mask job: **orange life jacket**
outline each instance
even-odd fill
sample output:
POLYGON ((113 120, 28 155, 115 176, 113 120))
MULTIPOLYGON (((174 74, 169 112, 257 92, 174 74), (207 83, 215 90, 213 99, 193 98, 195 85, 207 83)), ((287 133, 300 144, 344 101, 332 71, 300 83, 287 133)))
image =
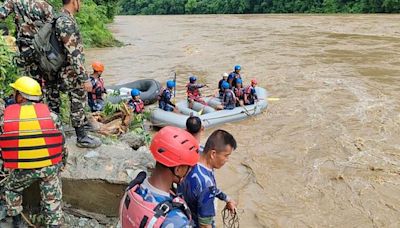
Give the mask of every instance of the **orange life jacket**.
POLYGON ((4 112, 4 120, 3 133, 0 137, 0 146, 5 168, 14 169, 32 169, 41 168, 57 164, 62 160, 62 153, 64 141, 63 134, 56 128, 47 105, 39 103, 33 103, 24 105, 14 104, 7 107, 4 112))

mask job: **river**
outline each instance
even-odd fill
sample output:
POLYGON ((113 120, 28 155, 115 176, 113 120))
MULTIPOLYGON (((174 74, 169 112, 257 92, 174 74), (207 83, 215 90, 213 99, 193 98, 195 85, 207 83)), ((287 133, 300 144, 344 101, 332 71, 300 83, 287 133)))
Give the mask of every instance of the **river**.
MULTIPOLYGON (((265 113, 245 121, 227 124, 220 127, 233 133, 238 142, 238 148, 232 155, 228 164, 216 173, 219 187, 231 195, 239 203, 240 227, 400 227, 400 31, 400 15, 333 15, 329 16, 309 15, 207 15, 203 16, 119 16, 111 26, 116 38, 129 45, 120 48, 92 49, 87 51, 87 63, 95 59, 103 61, 106 66, 104 77, 107 84, 118 84, 144 78, 154 78, 164 83, 170 77, 169 72, 175 70, 178 74, 178 93, 180 98, 184 98, 184 88, 189 72, 197 75, 202 82, 215 86, 223 72, 230 72, 234 65, 242 64, 242 74, 247 84, 251 78, 257 78, 260 86, 267 88, 271 97, 279 97, 280 101, 271 101, 265 113)), ((211 133, 211 129, 206 132, 203 141, 211 133)), ((205 94, 212 94, 213 90, 206 90, 205 94)))

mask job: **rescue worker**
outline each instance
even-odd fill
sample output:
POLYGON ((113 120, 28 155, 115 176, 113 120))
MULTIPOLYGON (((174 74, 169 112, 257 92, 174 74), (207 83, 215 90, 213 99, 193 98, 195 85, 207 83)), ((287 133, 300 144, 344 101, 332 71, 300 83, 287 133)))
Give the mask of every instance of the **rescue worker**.
POLYGON ((187 176, 178 188, 178 192, 183 195, 189 206, 192 213, 192 217, 196 227, 207 228, 215 227, 215 220, 216 212, 214 199, 216 198, 226 202, 226 208, 232 213, 236 213, 236 202, 229 197, 217 187, 214 170, 222 168, 228 160, 230 156, 237 146, 235 138, 229 133, 223 130, 216 130, 211 134, 207 140, 203 153, 200 154, 199 162, 192 168, 187 176))
POLYGON ((10 105, 5 109, 3 118, 0 121, 1 132, 0 139, 0 146, 4 168, 9 171, 9 175, 3 184, 7 213, 13 220, 13 227, 23 227, 21 218, 22 206, 22 191, 38 180, 40 189, 42 212, 40 213, 45 216, 45 227, 61 227, 62 215, 62 194, 60 172, 64 167, 66 163, 67 151, 64 145, 64 136, 61 130, 61 123, 58 119, 56 113, 51 113, 47 105, 40 103, 42 92, 40 85, 37 81, 29 77, 23 76, 10 85, 14 89, 16 104, 10 105))
POLYGON ((167 88, 162 90, 159 96, 159 108, 165 111, 171 112, 172 111, 178 113, 179 113, 179 111, 171 101, 172 95, 172 89, 176 86, 174 81, 170 80, 168 80, 166 84, 167 88))
POLYGON ((103 78, 101 76, 104 71, 104 65, 100 62, 96 61, 92 63, 93 73, 89 78, 91 82, 92 86, 92 91, 88 93, 88 104, 92 112, 101 111, 103 110, 105 102, 104 103, 103 95, 107 93, 105 87, 103 78))
POLYGON ((128 106, 132 109, 134 113, 139 114, 144 112, 144 103, 140 98, 140 91, 137 89, 135 88, 131 90, 131 97, 133 98, 128 101, 128 106))
POLYGON ((204 130, 204 126, 202 126, 202 123, 200 118, 196 116, 192 116, 192 115, 187 119, 186 124, 186 130, 190 133, 196 138, 199 143, 201 138, 201 134, 204 130))
POLYGON ((236 81, 239 77, 241 80, 240 70, 241 72, 241 67, 240 65, 236 65, 235 67, 234 65, 234 71, 229 74, 228 79, 229 84, 230 82, 230 88, 235 87, 236 83, 236 81))
POLYGON ((242 83, 242 79, 238 78, 236 81, 236 85, 233 91, 235 91, 234 92, 236 99, 236 105, 239 106, 243 106, 244 104, 244 89, 242 83))
POLYGON ((229 87, 229 83, 225 82, 222 85, 223 90, 224 88, 224 93, 222 99, 222 106, 218 106, 217 108, 218 110, 225 109, 230 110, 235 108, 236 106, 236 98, 234 93, 229 87))
POLYGON ((42 24, 51 22, 53 19, 53 8, 47 1, 43 0, 5 0, 0 7, 0 20, 5 20, 10 15, 15 14, 16 36, 16 44, 19 52, 17 60, 17 64, 24 69, 24 73, 41 82, 43 79, 43 72, 41 72, 37 58, 35 58, 34 49, 32 43, 34 36, 37 32, 37 28, 36 24, 42 24))
POLYGON ((258 99, 255 88, 257 84, 257 80, 256 79, 252 79, 251 82, 251 84, 244 89, 244 104, 246 105, 250 105, 256 103, 254 102, 259 100, 258 99))
POLYGON ((63 50, 67 56, 65 65, 60 70, 58 76, 61 80, 50 81, 46 81, 47 94, 49 106, 54 112, 58 113, 60 112, 59 107, 61 106, 60 91, 61 82, 65 83, 65 89, 68 93, 70 104, 70 113, 71 125, 75 128, 75 132, 77 137, 77 147, 94 148, 101 146, 101 142, 98 138, 88 135, 84 127, 86 119, 84 109, 87 102, 87 92, 92 92, 92 85, 84 66, 84 62, 83 43, 81 35, 78 28, 79 27, 73 15, 80 11, 81 7, 81 0, 63 0, 63 7, 61 11, 62 16, 57 19, 55 23, 56 36, 57 36, 62 45, 63 50))
POLYGON ((200 91, 200 88, 202 88, 206 86, 207 85, 202 84, 198 84, 196 83, 197 79, 196 76, 190 76, 189 79, 189 83, 186 85, 187 89, 187 99, 189 104, 189 108, 192 109, 195 101, 200 103, 204 105, 206 105, 206 102, 202 99, 200 91))
POLYGON ((187 205, 183 199, 177 196, 172 186, 181 183, 190 170, 198 161, 199 156, 198 151, 198 142, 191 134, 184 130, 176 127, 167 126, 161 129, 154 137, 150 147, 150 150, 156 162, 155 168, 151 173, 151 177, 146 177, 146 172, 141 172, 129 185, 124 196, 121 201, 120 208, 120 220, 122 223, 122 228, 145 227, 191 227, 191 214, 187 205))
POLYGON ((222 87, 222 83, 224 82, 228 82, 228 73, 224 72, 226 73, 223 73, 222 78, 219 82, 218 84, 219 92, 219 98, 222 98, 223 92, 224 94, 224 89, 222 87))

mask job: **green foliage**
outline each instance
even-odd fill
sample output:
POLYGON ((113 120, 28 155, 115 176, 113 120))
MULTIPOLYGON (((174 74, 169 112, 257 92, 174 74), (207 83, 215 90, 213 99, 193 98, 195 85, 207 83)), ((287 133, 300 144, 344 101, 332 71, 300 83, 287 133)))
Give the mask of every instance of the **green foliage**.
POLYGON ((145 120, 149 120, 150 116, 150 112, 145 112, 141 114, 135 114, 129 127, 129 130, 135 134, 141 136, 145 141, 148 146, 151 141, 151 136, 146 130, 144 127, 144 122, 145 120))
POLYGON ((123 101, 119 102, 121 103, 115 104, 114 104, 110 102, 106 102, 106 104, 105 104, 102 112, 103 116, 107 117, 111 117, 113 115, 117 112, 120 111, 123 104, 123 101))
POLYGON ((121 13, 130 15, 139 14, 212 14, 216 13, 221 14, 265 13, 400 13, 400 0, 120 0, 121 13))
MULTIPOLYGON (((117 1, 95 0, 84 0, 82 7, 80 11, 76 16, 77 21, 80 26, 80 30, 86 47, 107 47, 111 46, 120 45, 120 44, 113 36, 106 26, 106 24, 112 22, 113 19, 117 11, 117 1)), ((49 0, 50 5, 51 4, 58 10, 62 7, 61 0, 49 0)))
POLYGON ((70 123, 70 101, 67 94, 63 93, 60 95, 61 99, 60 116, 61 122, 66 125, 69 125, 70 123))
POLYGON ((0 93, 2 93, 7 96, 8 95, 12 93, 12 88, 8 85, 13 82, 17 79, 17 78, 19 74, 18 69, 13 62, 13 57, 14 59, 15 54, 6 43, 5 37, 1 36, 0 37, 0 93))

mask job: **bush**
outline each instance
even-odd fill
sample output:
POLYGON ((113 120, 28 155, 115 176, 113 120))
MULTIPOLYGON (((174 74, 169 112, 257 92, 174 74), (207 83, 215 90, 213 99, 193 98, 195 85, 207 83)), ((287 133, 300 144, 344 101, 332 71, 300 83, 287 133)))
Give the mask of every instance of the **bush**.
POLYGON ((14 63, 13 64, 13 59, 15 55, 15 52, 13 52, 6 42, 5 37, 1 36, 0 36, 0 93, 2 93, 7 96, 13 92, 12 88, 8 85, 13 82, 17 79, 18 75, 18 69, 14 63))
MULTIPOLYGON (((80 11, 76 16, 77 21, 80 26, 80 30, 83 38, 84 43, 86 47, 107 47, 119 45, 121 44, 114 38, 112 34, 106 26, 106 24, 112 22, 117 10, 117 1, 103 1, 99 0, 95 1, 91 0, 84 0, 82 7, 80 11), (97 1, 99 5, 96 4, 97 1)), ((50 5, 51 4, 58 10, 62 7, 61 0, 49 0, 50 5)))

